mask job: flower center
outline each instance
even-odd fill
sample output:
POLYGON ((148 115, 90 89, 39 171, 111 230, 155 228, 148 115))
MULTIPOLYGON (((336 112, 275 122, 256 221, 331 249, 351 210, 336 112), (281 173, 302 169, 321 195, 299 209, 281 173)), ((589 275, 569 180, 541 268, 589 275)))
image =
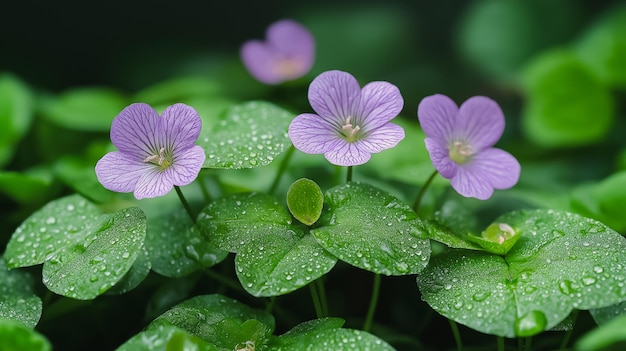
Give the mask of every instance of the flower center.
POLYGON ((283 77, 288 78, 294 78, 300 75, 301 70, 300 66, 301 66, 300 62, 293 58, 286 57, 279 59, 276 63, 273 68, 275 73, 283 77))
POLYGON ((458 164, 462 164, 466 163, 473 154, 473 150, 471 145, 465 142, 457 141, 448 146, 450 159, 451 159, 458 164))
POLYGON ((351 122, 351 118, 350 116, 346 118, 346 122, 345 123, 342 127, 342 133, 346 138, 349 142, 353 142, 357 140, 357 135, 361 128, 358 125, 354 126, 351 122))
POLYGON ((144 159, 144 162, 149 163, 151 163, 159 166, 161 170, 165 170, 167 168, 171 165, 173 161, 171 157, 171 155, 166 155, 164 146, 159 150, 158 154, 154 154, 149 156, 144 159))

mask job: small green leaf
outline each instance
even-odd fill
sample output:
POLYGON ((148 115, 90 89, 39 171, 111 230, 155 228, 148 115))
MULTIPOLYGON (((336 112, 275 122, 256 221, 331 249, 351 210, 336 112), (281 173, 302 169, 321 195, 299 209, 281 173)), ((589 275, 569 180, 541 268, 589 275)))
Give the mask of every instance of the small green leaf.
POLYGON ((494 223, 489 225, 485 231, 483 231, 481 236, 467 235, 466 238, 470 241, 477 244, 482 248, 488 252, 500 255, 505 255, 515 244, 520 237, 519 231, 516 231, 506 223, 494 223))
POLYGON ((590 309, 608 306, 621 302, 626 294, 626 275, 622 262, 626 262, 626 239, 601 223, 571 213, 548 210, 524 210, 506 214, 498 219, 495 223, 507 223, 521 234, 518 242, 504 257, 486 252, 452 249, 433 257, 427 267, 419 276, 417 281, 424 300, 440 314, 481 332, 508 337, 533 335, 556 326, 568 316, 573 309, 590 309))
POLYGON ((5 257, 8 268, 23 267, 41 264, 59 251, 70 245, 78 242, 88 235, 98 221, 100 210, 92 203, 78 195, 71 195, 50 202, 27 218, 14 232, 6 248, 5 257))
POLYGON ((197 143, 206 150, 207 158, 203 166, 205 168, 219 168, 232 169, 253 168, 269 164, 292 144, 287 135, 287 128, 295 115, 285 110, 268 102, 260 101, 251 101, 228 109, 217 124, 213 128, 203 127, 197 143))
POLYGON ((68 129, 84 131, 108 131, 114 118, 128 105, 129 100, 117 91, 109 88, 99 87, 83 87, 66 91, 55 97, 50 97, 44 100, 42 104, 42 113, 45 118, 58 125, 68 129))
POLYGON ((388 275, 405 275, 419 273, 426 265, 430 255, 430 241, 419 238, 425 236, 423 225, 411 207, 394 197, 372 186, 357 182, 351 182, 331 189, 326 193, 325 208, 316 228, 311 231, 321 246, 343 261, 357 267, 376 273, 388 275))
POLYGON ((9 351, 13 350, 18 351, 24 350, 33 351, 51 351, 52 349, 50 342, 42 335, 20 323, 10 320, 4 319, 0 319, 0 350, 5 350, 9 351))
POLYGON ((298 220, 304 224, 309 226, 315 223, 319 218, 322 212, 324 196, 319 186, 312 180, 305 178, 301 178, 293 183, 289 188, 287 192, 287 205, 292 215, 298 220))
POLYGON ((20 322, 29 328, 33 328, 37 325, 42 313, 42 300, 34 293, 32 276, 25 272, 18 270, 13 270, 9 271, 5 265, 3 257, 0 255, 0 320, 9 319, 20 322))
POLYGON ((270 195, 258 193, 237 194, 219 199, 208 205, 199 217, 197 225, 206 236, 208 241, 222 249, 237 253, 235 260, 237 275, 244 289, 254 296, 274 296, 286 294, 303 286, 322 276, 332 269, 336 262, 336 258, 323 249, 308 232, 307 228, 300 224, 292 224, 292 220, 286 208, 270 195))
POLYGON ((182 350, 205 351, 219 351, 219 349, 200 338, 192 335, 186 331, 175 326, 161 325, 161 326, 143 331, 137 334, 120 346, 116 351, 163 351, 182 350))
POLYGON ((613 174, 597 183, 591 184, 585 184, 574 189, 571 194, 571 206, 572 210, 582 215, 590 217, 602 222, 619 232, 626 231, 626 218, 621 210, 623 205, 626 201, 626 171, 613 173, 613 174))
POLYGON ((524 71, 524 86, 527 96, 527 101, 523 114, 523 125, 526 136, 534 142, 544 147, 564 147, 585 145, 602 140, 610 129, 614 119, 614 100, 609 89, 599 81, 586 65, 571 52, 565 51, 554 51, 540 56, 531 63, 529 68, 524 71))
POLYGON ((0 192, 4 193, 16 201, 23 204, 33 203, 37 203, 44 200, 50 189, 53 181, 53 177, 50 171, 42 169, 35 169, 28 172, 12 172, 0 171, 0 192))
POLYGON ((218 295, 200 295, 185 301, 173 307, 157 318, 148 326, 147 330, 151 330, 165 326, 175 326, 184 330, 195 336, 199 337, 221 349, 234 350, 235 346, 243 344, 247 341, 254 341, 256 345, 263 345, 274 329, 274 318, 266 312, 248 307, 235 300, 218 295))
POLYGON ((26 133, 29 130, 33 116, 33 99, 32 94, 28 87, 18 78, 12 74, 2 73, 0 76, 0 168, 6 164, 13 155, 14 150, 17 143, 26 133))
POLYGON ((81 241, 67 246, 58 251, 44 263, 42 274, 42 281, 51 291, 64 296, 85 300, 92 299, 108 290, 124 277, 131 267, 142 250, 146 229, 146 221, 145 214, 138 208, 132 207, 102 218, 98 226, 93 227, 89 234, 81 241))
POLYGON ((123 294, 136 288, 147 276, 150 272, 151 268, 151 263, 146 248, 142 247, 135 261, 130 269, 112 288, 107 291, 107 294, 123 294))
POLYGON ((626 328, 623 327, 626 325, 626 315, 622 315, 591 331, 586 334, 575 343, 575 350, 580 351, 600 351, 623 350, 626 345, 626 328))

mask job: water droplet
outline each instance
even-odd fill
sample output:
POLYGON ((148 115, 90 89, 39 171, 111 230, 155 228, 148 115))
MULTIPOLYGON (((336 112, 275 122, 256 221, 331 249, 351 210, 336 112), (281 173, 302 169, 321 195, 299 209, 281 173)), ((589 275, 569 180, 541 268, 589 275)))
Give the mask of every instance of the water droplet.
POLYGON ((573 294, 579 291, 579 288, 577 284, 569 280, 564 280, 559 283, 559 287, 560 291, 564 294, 569 295, 573 294))
POLYGON ((599 274, 603 272, 603 268, 598 266, 596 266, 593 268, 594 272, 595 272, 599 274))
POLYGON ((477 302, 481 302, 488 298, 491 294, 491 292, 487 291, 479 291, 472 296, 472 299, 477 302))
POLYGON ((594 284, 596 281, 596 279, 592 277, 583 277, 581 280, 583 285, 588 286, 594 284))
POLYGON ((540 332, 544 331, 547 324, 547 319, 544 313, 537 310, 533 310, 523 316, 516 319, 514 325, 515 332, 516 336, 521 337, 525 337, 534 335, 540 332))
POLYGON ((446 284, 444 287, 445 290, 450 290, 452 287, 452 285, 450 284, 446 284))

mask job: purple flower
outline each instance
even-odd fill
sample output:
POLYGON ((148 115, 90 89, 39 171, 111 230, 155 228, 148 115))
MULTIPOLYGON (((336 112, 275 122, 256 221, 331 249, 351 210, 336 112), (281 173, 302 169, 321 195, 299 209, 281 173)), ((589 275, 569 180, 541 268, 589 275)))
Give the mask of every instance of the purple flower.
POLYGON ((99 182, 107 189, 118 192, 133 192, 136 199, 158 197, 166 194, 175 186, 184 186, 196 179, 206 157, 203 149, 195 144, 201 130, 201 120, 197 112, 191 107, 181 103, 170 106, 164 110, 161 116, 150 106, 144 103, 136 103, 128 106, 113 120, 110 134, 112 143, 119 151, 109 152, 98 161, 95 170, 99 182))
POLYGON ((289 126, 289 136, 294 146, 305 153, 314 154, 323 153, 327 160, 335 165, 352 166, 365 163, 371 158, 371 154, 396 146, 405 136, 403 128, 390 122, 403 108, 403 99, 397 87, 387 82, 371 82, 361 89, 356 79, 348 73, 340 71, 329 71, 321 74, 311 82, 308 93, 309 102, 316 114, 305 113, 297 116, 289 126))
POLYGON ((244 64, 252 76, 260 82, 273 85, 302 77, 310 70, 314 62, 315 54, 315 42, 311 33, 302 25, 292 20, 282 20, 274 23, 268 27, 266 34, 266 42, 252 40, 245 42, 241 48, 241 57, 244 64))
POLYGON ((520 164, 512 155, 493 146, 501 138, 505 124, 504 114, 496 102, 486 97, 476 96, 465 101, 460 108, 449 98, 443 95, 433 95, 425 98, 420 102, 418 109, 418 117, 422 128, 426 135, 425 144, 435 168, 444 177, 450 180, 452 187, 460 194, 466 197, 473 197, 483 200, 488 199, 493 193, 494 189, 506 189, 516 185, 520 174, 520 164))

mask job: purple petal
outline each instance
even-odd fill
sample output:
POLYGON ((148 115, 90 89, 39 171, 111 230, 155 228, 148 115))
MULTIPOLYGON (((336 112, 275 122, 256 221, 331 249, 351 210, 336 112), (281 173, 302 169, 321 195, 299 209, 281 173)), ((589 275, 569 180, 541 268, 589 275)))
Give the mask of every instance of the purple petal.
POLYGON ((429 153, 432 163, 436 170, 446 179, 450 179, 456 175, 459 167, 456 163, 449 158, 449 152, 446 145, 432 138, 426 137, 425 142, 426 148, 429 153))
POLYGON ((465 101, 461 106, 459 111, 458 128, 466 139, 465 140, 471 144, 475 152, 492 146, 501 138, 505 125, 505 121, 503 113, 499 106, 496 102, 489 98, 481 96, 475 96, 465 101))
POLYGON ((373 154, 396 146, 400 141, 404 139, 405 135, 404 129, 400 126, 392 123, 387 123, 387 124, 371 131, 367 134, 366 138, 356 141, 357 147, 362 150, 373 154))
POLYGON ((355 123, 362 126, 365 132, 385 124, 398 115, 402 110, 404 102, 399 90, 396 86, 387 82, 371 82, 363 87, 361 94, 361 105, 355 123))
POLYGON ((159 146, 172 148, 174 157, 177 157, 177 153, 192 148, 195 144, 202 128, 202 123, 197 111, 190 106, 180 103, 167 107, 162 114, 158 126, 158 137, 160 140, 159 146))
POLYGON ((338 141, 343 139, 337 130, 337 128, 324 119, 317 115, 313 114, 300 114, 292 121, 288 129, 288 135, 295 147, 300 151, 311 154, 318 154, 327 152, 336 146, 338 141))
POLYGON ((453 134, 457 125, 457 119, 459 111, 457 105, 448 96, 437 94, 422 99, 418 106, 418 118, 422 129, 428 137, 433 139, 440 143, 447 145, 453 134))
POLYGON ((137 183, 141 176, 150 169, 155 167, 154 165, 135 159, 121 152, 111 152, 104 155, 97 163, 95 167, 95 172, 98 180, 106 189, 117 192, 130 192, 134 190, 137 183))
POLYGON ((308 67, 306 71, 310 69, 314 61, 315 49, 315 41, 313 36, 307 28, 295 21, 286 19, 273 23, 268 29, 266 34, 267 42, 270 46, 280 52, 284 55, 304 61, 308 67))
POLYGON ((361 91, 360 87, 356 79, 348 73, 338 70, 325 72, 316 77, 310 85, 308 95, 309 100, 312 107, 317 114, 330 122, 338 124, 339 128, 345 124, 347 117, 355 117, 359 107, 361 91))
POLYGON ((135 103, 128 106, 118 114, 112 123, 110 135, 112 143, 122 152, 139 160, 143 161, 147 156, 152 155, 154 150, 159 150, 159 146, 157 134, 157 126, 159 119, 159 115, 150 105, 143 103, 135 103))
POLYGON ((371 153, 364 150, 356 143, 352 142, 348 142, 342 139, 339 139, 335 147, 324 154, 325 158, 331 163, 340 166, 354 166, 363 164, 370 160, 371 156, 371 153))
POLYGON ((172 177, 168 176, 168 172, 161 171, 157 167, 153 167, 142 174, 141 178, 138 181, 134 193, 135 198, 139 200, 145 198, 152 198, 162 196, 171 191, 173 187, 172 177))
POLYGON ((280 53, 276 52, 273 48, 260 41, 254 40, 244 43, 241 49, 241 58, 244 65, 252 76, 257 80, 263 83, 272 85, 281 83, 286 79, 281 72, 274 67, 279 63, 280 57, 280 53))
POLYGON ((165 172, 167 173, 167 177, 171 178, 174 185, 179 186, 184 186, 189 184, 196 179, 201 169, 206 157, 204 150, 199 146, 193 146, 192 148, 188 149, 183 152, 176 155, 173 163, 165 172))
POLYGON ((517 183, 520 173, 520 164, 512 155, 500 149, 490 148, 483 151, 475 156, 470 162, 459 167, 458 173, 451 180, 451 184, 456 191, 460 194, 467 197, 474 197, 483 200, 488 199, 493 193, 494 189, 506 189, 511 187, 517 183))

